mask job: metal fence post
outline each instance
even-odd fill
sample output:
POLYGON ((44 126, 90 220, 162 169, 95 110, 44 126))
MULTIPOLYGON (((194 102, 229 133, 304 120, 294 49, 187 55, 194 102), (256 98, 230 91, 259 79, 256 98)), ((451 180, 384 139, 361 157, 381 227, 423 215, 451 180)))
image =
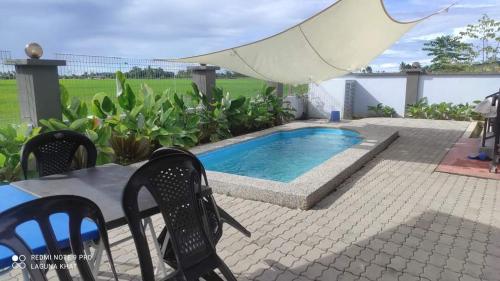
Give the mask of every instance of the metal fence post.
POLYGON ((62 116, 58 74, 58 66, 62 66, 67 63, 63 60, 48 60, 32 58, 28 59, 7 59, 5 64, 15 66, 18 89, 18 96, 20 105, 21 117, 22 121, 37 126, 40 119, 56 118, 61 120, 62 116))
POLYGON ((283 98, 284 88, 283 84, 281 83, 269 81, 267 81, 267 85, 270 87, 274 87, 276 91, 276 93, 279 98, 283 98))
POLYGON ((219 70, 220 68, 216 66, 208 66, 203 64, 199 66, 191 66, 187 68, 192 74, 192 78, 193 82, 197 85, 200 92, 207 96, 209 100, 212 100, 212 90, 216 85, 216 70, 219 70))

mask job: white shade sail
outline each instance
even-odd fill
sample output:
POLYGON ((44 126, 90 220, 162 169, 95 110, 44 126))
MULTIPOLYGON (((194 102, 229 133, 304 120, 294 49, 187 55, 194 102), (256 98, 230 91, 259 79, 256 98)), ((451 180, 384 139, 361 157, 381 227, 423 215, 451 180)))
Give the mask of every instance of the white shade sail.
POLYGON ((364 67, 371 61, 382 53, 408 31, 425 18, 410 22, 399 22, 390 17, 384 6, 383 0, 339 0, 328 8, 299 24, 287 30, 268 38, 244 45, 203 55, 178 59, 174 61, 216 65, 249 76, 265 80, 290 84, 297 84, 313 82, 319 82, 343 75, 364 67))

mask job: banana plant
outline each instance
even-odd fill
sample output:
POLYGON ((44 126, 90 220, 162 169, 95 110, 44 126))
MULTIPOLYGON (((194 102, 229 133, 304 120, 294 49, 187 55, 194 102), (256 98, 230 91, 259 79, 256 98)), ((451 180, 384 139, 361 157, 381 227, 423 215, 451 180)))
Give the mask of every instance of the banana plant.
POLYGON ((415 104, 411 104, 407 105, 406 112, 407 110, 407 117, 413 118, 424 119, 428 118, 427 114, 429 105, 428 104, 427 98, 420 98, 415 104))
POLYGON ((268 106, 268 111, 272 116, 272 125, 276 126, 284 123, 294 118, 293 109, 289 107, 284 105, 282 98, 281 98, 276 95, 275 88, 264 85, 260 93, 257 95, 256 100, 262 104, 259 106, 268 106))
POLYGON ((68 130, 76 131, 85 135, 95 144, 98 153, 97 158, 97 164, 103 164, 111 162, 114 157, 114 151, 109 145, 109 140, 111 136, 111 128, 105 124, 96 116, 89 116, 88 107, 86 103, 75 97, 69 99, 69 95, 66 89, 61 84, 61 100, 63 117, 63 121, 53 118, 46 120, 40 120, 43 131, 68 130))
POLYGON ((116 90, 117 107, 112 103, 111 98, 105 95, 96 95, 93 100, 93 112, 102 120, 112 128, 113 132, 110 143, 115 152, 117 161, 122 164, 127 164, 146 159, 152 151, 160 145, 167 146, 175 145, 185 147, 197 145, 199 132, 197 128, 199 121, 196 116, 189 115, 181 98, 177 94, 167 91, 162 94, 155 94, 153 90, 146 85, 142 85, 139 92, 135 93, 126 81, 125 77, 121 72, 117 72, 116 78, 117 92, 116 90))
POLYGON ((196 107, 196 111, 200 118, 200 142, 212 142, 231 137, 232 135, 229 129, 229 124, 228 117, 226 114, 232 104, 224 98, 223 89, 221 88, 214 88, 212 91, 212 100, 208 99, 207 96, 200 92, 195 83, 192 83, 193 92, 188 92, 194 107, 196 107))

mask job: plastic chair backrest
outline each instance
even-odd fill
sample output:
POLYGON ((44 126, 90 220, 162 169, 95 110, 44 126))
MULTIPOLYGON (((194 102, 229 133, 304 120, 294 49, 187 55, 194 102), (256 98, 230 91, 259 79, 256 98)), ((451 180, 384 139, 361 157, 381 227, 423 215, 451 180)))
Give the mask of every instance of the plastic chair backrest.
POLYGON ((21 164, 25 179, 27 178, 29 156, 33 153, 36 159, 37 170, 40 177, 56 174, 68 172, 75 169, 72 165, 77 149, 82 146, 85 148, 86 156, 86 164, 82 167, 77 168, 87 168, 94 167, 96 163, 97 151, 95 146, 90 139, 83 135, 74 131, 63 130, 44 133, 36 136, 29 140, 23 147, 21 155, 21 164))
MULTIPOLYGON (((81 230, 82 221, 86 218, 92 219, 97 226, 101 240, 107 253, 109 261, 115 280, 117 280, 116 272, 114 266, 109 246, 108 237, 105 226, 105 222, 102 213, 96 204, 90 200, 82 197, 70 195, 63 195, 59 196, 45 197, 24 203, 0 213, 0 244, 12 250, 14 254, 26 257, 25 264, 25 268, 30 276, 31 280, 38 281, 43 281, 47 280, 44 270, 37 265, 37 261, 29 258, 33 254, 27 243, 16 232, 16 228, 22 224, 31 221, 37 221, 47 247, 47 254, 51 257, 56 257, 61 256, 61 250, 58 246, 58 242, 50 222, 50 216, 57 213, 66 213, 69 218, 69 235, 72 254, 77 257, 75 261, 82 279, 91 281, 95 280, 88 262, 82 258, 77 258, 85 255, 81 230)), ((55 265, 54 268, 60 281, 66 281, 73 280, 67 267, 64 260, 54 258, 51 262, 55 265)))

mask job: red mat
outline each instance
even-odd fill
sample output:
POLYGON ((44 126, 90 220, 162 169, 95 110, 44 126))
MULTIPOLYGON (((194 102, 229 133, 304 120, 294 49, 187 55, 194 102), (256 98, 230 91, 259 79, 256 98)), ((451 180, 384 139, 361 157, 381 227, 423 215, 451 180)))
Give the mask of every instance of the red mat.
POLYGON ((446 155, 438 166, 435 171, 468 176, 500 180, 500 173, 489 173, 489 167, 490 161, 481 161, 468 159, 467 156, 472 155, 477 155, 481 139, 477 138, 462 138, 456 143, 446 155))

